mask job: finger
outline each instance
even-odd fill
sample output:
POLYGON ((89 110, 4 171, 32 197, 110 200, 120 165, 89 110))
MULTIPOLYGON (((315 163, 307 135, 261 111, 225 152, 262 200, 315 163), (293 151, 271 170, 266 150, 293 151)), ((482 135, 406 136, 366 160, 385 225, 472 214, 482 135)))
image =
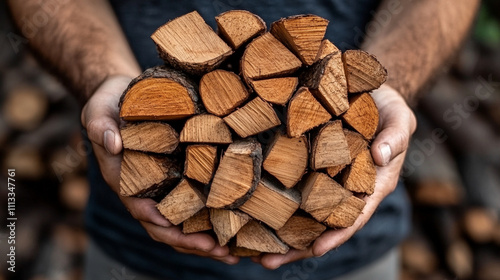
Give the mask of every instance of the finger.
POLYGON ((308 248, 307 250, 301 250, 291 249, 285 254, 265 254, 260 258, 260 262, 262 266, 268 269, 276 269, 285 264, 295 261, 313 256, 312 249, 308 248))
POLYGON ((107 152, 112 155, 116 155, 120 153, 122 149, 122 142, 119 130, 117 121, 113 117, 109 116, 109 112, 104 112, 101 110, 93 110, 88 122, 84 125, 87 130, 88 136, 90 140, 100 146, 104 147, 107 152))
POLYGON ((120 197, 120 198, 127 209, 135 219, 157 225, 163 227, 169 227, 173 225, 157 210, 156 205, 157 204, 154 200, 147 198, 124 197, 120 197))
POLYGON ((213 250, 209 252, 205 252, 197 250, 191 250, 183 248, 177 247, 173 247, 176 251, 187 254, 192 254, 204 257, 209 257, 215 260, 216 260, 232 265, 236 264, 239 262, 240 258, 235 256, 229 255, 229 251, 227 247, 228 246, 222 247, 218 246, 213 250), (214 254, 214 250, 218 250, 222 248, 225 248, 227 252, 227 254, 220 256, 218 254, 214 254))
POLYGON ((106 183, 111 187, 114 192, 119 193, 120 185, 120 169, 122 158, 122 154, 114 155, 110 155, 105 149, 105 148, 95 143, 92 143, 92 147, 95 154, 103 177, 106 183))
POLYGON ((379 166, 387 166, 389 162, 403 152, 407 150, 410 138, 416 127, 416 120, 414 115, 410 108, 408 107, 402 97, 399 96, 397 92, 386 91, 383 93, 379 92, 375 93, 374 99, 380 99, 379 95, 389 92, 392 96, 385 97, 385 100, 380 102, 379 111, 380 121, 379 125, 380 131, 372 144, 371 152, 375 163, 379 166))
POLYGON ((168 228, 157 226, 150 223, 141 222, 148 232, 151 237, 155 240, 169 245, 175 247, 180 247, 186 249, 196 250, 200 250, 205 252, 209 252, 213 250, 216 246, 215 240, 209 235, 203 233, 183 234, 179 227, 177 226, 168 227, 168 228))

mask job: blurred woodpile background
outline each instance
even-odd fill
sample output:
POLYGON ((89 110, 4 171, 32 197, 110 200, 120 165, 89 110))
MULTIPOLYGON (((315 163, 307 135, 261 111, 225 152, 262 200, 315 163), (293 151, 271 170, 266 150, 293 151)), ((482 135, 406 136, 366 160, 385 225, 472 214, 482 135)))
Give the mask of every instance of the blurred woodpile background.
MULTIPOLYGON (((410 148, 402 175, 406 182, 413 204, 413 226, 411 234, 401 247, 402 257, 401 279, 500 279, 500 9, 500 1, 484 1, 475 27, 461 52, 456 58, 450 70, 436 81, 416 108, 419 125, 410 148)), ((6 254, 0 255, 0 279, 80 279, 87 238, 83 225, 84 209, 89 190, 86 176, 86 155, 90 147, 88 142, 82 139, 82 130, 79 119, 79 105, 57 80, 40 67, 9 19, 4 1, 0 0, 0 167, 0 180, 6 183, 6 168, 16 168, 17 234, 16 274, 6 272, 6 254)), ((0 205, 7 201, 7 188, 0 188, 0 205)), ((0 233, 2 247, 7 233, 2 226, 0 233)), ((5 222, 6 214, 2 209, 0 219, 5 222)))

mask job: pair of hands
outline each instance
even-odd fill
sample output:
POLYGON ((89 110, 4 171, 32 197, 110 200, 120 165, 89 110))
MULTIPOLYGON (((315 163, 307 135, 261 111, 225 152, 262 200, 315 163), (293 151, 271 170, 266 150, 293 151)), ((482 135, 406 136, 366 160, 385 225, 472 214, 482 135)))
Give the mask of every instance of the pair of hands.
MULTIPOLYGON (((345 242, 366 224, 382 200, 395 189, 404 160, 410 138, 416 128, 416 121, 413 113, 399 93, 389 86, 385 85, 371 93, 378 107, 380 119, 378 133, 372 144, 371 151, 374 161, 377 166, 377 174, 375 190, 373 194, 364 198, 366 202, 363 212, 357 219, 353 226, 338 230, 327 230, 305 251, 291 249, 286 255, 274 254, 264 254, 258 257, 254 257, 253 261, 259 263, 268 269, 275 269, 286 263, 315 256, 321 256, 345 242)), ((118 103, 121 95, 132 78, 123 76, 112 76, 105 81, 88 101, 82 111, 81 119, 90 139, 104 179, 115 192, 119 194, 119 184, 122 144, 119 129, 119 112, 118 103)), ((133 217, 139 221, 153 239, 169 245, 179 252, 209 257, 230 264, 236 264, 240 258, 230 255, 227 246, 221 247, 210 235, 203 233, 197 233, 184 235, 179 226, 175 226, 162 216, 156 208, 156 202, 151 199, 144 199, 120 196, 121 200, 133 217)))

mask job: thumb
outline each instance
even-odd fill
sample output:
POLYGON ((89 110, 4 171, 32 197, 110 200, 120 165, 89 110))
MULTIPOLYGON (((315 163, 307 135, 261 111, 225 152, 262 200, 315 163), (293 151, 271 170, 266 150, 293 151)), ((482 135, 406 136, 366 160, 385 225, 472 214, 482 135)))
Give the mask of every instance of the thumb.
POLYGON ((123 147, 118 125, 119 121, 119 115, 118 104, 121 94, 130 81, 130 78, 119 76, 108 78, 100 87, 99 87, 83 108, 81 118, 82 124, 87 130, 89 139, 95 144, 103 147, 109 154, 114 155, 121 153, 123 147))
POLYGON ((407 150, 411 136, 416 128, 416 120, 412 111, 397 91, 390 89, 392 90, 386 90, 381 94, 377 96, 376 92, 372 95, 377 103, 377 97, 384 95, 383 96, 383 100, 378 104, 380 121, 379 124, 379 132, 372 144, 371 151, 375 163, 379 166, 385 166, 389 164, 389 162, 400 154, 407 150))

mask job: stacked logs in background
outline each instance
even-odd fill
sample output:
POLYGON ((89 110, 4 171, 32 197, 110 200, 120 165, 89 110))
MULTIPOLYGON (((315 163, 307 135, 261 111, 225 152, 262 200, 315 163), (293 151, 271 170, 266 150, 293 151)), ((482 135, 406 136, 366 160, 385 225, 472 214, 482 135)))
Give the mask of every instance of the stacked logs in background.
POLYGON ((373 194, 376 173, 369 147, 378 125, 378 110, 369 92, 379 87, 386 80, 386 71, 372 55, 362 51, 347 51, 343 53, 324 37, 329 21, 314 15, 302 15, 285 18, 273 23, 268 33, 262 19, 248 11, 228 11, 216 17, 218 34, 211 29, 197 12, 192 12, 168 22, 156 30, 152 36, 161 57, 169 65, 149 69, 130 83, 120 100, 120 116, 126 123, 120 130, 125 150, 121 167, 121 195, 161 199, 156 208, 174 225, 182 225, 184 234, 213 229, 221 245, 231 244, 232 254, 243 256, 256 255, 261 252, 286 253, 290 248, 305 249, 328 227, 342 228, 351 226, 366 204, 360 197, 373 194))

